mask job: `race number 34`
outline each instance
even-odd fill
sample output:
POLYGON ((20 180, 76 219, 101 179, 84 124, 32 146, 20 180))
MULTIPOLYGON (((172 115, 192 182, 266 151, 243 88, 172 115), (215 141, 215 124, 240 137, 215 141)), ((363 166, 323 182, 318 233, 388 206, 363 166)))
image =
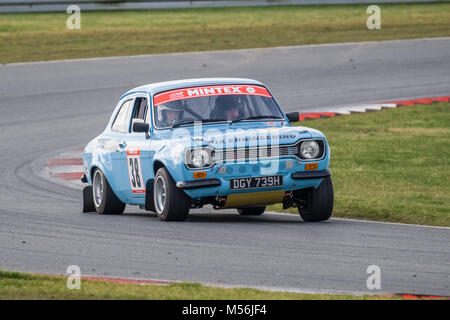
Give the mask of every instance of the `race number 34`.
POLYGON ((132 149, 127 150, 127 163, 130 183, 131 189, 133 193, 145 193, 145 187, 144 182, 142 176, 142 170, 140 156, 140 150, 132 149))

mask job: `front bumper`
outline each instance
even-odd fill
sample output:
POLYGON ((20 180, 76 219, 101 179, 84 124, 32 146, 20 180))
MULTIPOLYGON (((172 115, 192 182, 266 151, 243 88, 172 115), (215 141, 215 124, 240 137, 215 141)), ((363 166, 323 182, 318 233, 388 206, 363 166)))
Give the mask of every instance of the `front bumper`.
POLYGON ((318 162, 318 166, 317 170, 311 171, 305 170, 305 163, 298 161, 291 162, 292 169, 286 165, 289 159, 280 159, 279 163, 276 169, 272 171, 264 171, 261 163, 247 164, 243 163, 227 164, 223 170, 219 171, 220 166, 207 170, 207 178, 199 180, 192 179, 192 171, 188 172, 184 179, 177 182, 177 187, 185 191, 188 196, 194 199, 215 196, 225 196, 233 194, 241 194, 263 192, 281 190, 288 191, 309 188, 313 187, 317 188, 325 177, 330 176, 331 172, 328 168, 329 159, 324 159, 318 162), (269 176, 272 175, 282 175, 283 179, 283 184, 279 186, 265 188, 235 189, 230 189, 230 180, 233 178, 240 178, 262 176, 269 176))
POLYGON ((180 181, 176 183, 176 186, 180 189, 185 190, 189 190, 201 188, 216 187, 221 185, 221 180, 219 179, 201 179, 203 180, 185 181, 180 181))
POLYGON ((325 178, 331 175, 331 170, 327 169, 326 170, 312 171, 303 171, 295 172, 291 174, 292 179, 320 179, 325 178))

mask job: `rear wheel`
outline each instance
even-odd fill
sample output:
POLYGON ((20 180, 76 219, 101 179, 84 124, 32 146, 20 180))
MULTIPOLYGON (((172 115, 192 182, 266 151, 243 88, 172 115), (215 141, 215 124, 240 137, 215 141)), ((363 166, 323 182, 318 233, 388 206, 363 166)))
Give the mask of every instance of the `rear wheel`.
POLYGON ((162 221, 183 221, 188 217, 190 206, 190 198, 181 190, 177 188, 175 182, 168 172, 166 168, 162 167, 157 172, 155 177, 153 189, 154 195, 154 203, 155 211, 162 221))
POLYGON ((106 178, 99 168, 94 171, 92 188, 93 194, 93 200, 96 211, 101 214, 123 214, 125 207, 125 203, 121 202, 114 193, 109 184, 106 178))
POLYGON ((332 214, 334 197, 333 190, 332 181, 330 177, 326 177, 318 187, 319 188, 307 190, 303 195, 302 199, 299 204, 298 209, 300 215, 305 222, 317 222, 326 220, 330 218, 332 214))
POLYGON ((237 212, 241 215, 262 215, 264 212, 266 208, 266 206, 256 206, 254 207, 239 208, 237 212))

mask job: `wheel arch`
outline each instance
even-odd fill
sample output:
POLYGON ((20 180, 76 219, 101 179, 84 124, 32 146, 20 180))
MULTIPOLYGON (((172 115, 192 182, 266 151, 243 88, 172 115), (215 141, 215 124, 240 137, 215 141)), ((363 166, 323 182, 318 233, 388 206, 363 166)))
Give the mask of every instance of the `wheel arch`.
POLYGON ((164 157, 156 157, 158 158, 154 158, 153 165, 153 173, 155 177, 157 172, 160 168, 164 167, 169 173, 172 179, 177 182, 180 181, 184 180, 185 176, 184 167, 184 163, 182 163, 178 164, 177 162, 172 159, 164 157))
POLYGON ((155 176, 156 174, 156 172, 162 167, 166 168, 168 170, 167 168, 162 161, 159 160, 155 160, 153 164, 153 172, 155 176))
POLYGON ((92 185, 93 180, 93 176, 96 169, 98 169, 102 171, 103 172, 97 165, 92 165, 94 166, 91 166, 89 173, 89 177, 92 185))
POLYGON ((96 169, 99 169, 108 181, 108 182, 112 181, 109 179, 109 176, 102 167, 102 166, 97 164, 93 164, 90 169, 89 172, 89 176, 92 186, 93 180, 93 176, 96 169))

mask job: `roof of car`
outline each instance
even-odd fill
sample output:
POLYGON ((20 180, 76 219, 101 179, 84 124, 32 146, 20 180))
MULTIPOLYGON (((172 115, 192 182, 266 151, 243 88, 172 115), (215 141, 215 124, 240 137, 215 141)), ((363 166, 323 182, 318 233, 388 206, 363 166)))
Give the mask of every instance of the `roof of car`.
POLYGON ((121 98, 125 96, 134 92, 140 91, 144 91, 148 92, 152 95, 165 91, 183 88, 190 87, 210 85, 224 85, 237 84, 258 85, 265 86, 264 84, 258 81, 252 79, 240 78, 197 78, 195 79, 189 79, 169 81, 153 83, 134 88, 126 93, 121 98))

